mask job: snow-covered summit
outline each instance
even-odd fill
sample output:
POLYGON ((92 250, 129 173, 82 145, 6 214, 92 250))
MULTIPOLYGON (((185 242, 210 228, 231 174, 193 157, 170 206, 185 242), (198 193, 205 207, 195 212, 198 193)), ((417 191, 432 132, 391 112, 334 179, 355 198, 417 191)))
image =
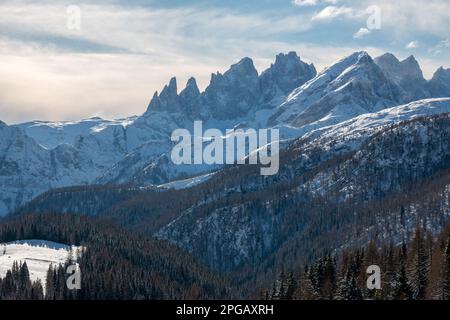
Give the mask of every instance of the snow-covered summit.
POLYGON ((298 128, 319 122, 323 126, 341 122, 364 113, 377 111, 390 106, 398 105, 402 101, 398 87, 389 80, 366 52, 356 52, 321 72, 314 78, 292 92, 284 104, 279 106, 271 119, 271 124, 288 123, 298 128))
POLYGON ((62 144, 73 144, 78 136, 84 136, 104 130, 107 126, 119 126, 126 127, 133 123, 136 118, 136 116, 127 118, 115 120, 106 120, 99 117, 94 117, 78 121, 62 121, 58 122, 44 121, 35 121, 18 124, 13 126, 23 129, 26 133, 29 136, 45 148, 52 149, 62 144))

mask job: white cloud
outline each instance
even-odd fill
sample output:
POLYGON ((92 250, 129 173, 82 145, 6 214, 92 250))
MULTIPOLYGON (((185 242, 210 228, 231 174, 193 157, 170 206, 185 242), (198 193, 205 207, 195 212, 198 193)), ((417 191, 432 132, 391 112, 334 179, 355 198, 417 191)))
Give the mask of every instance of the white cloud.
POLYGON ((441 41, 435 46, 429 49, 428 52, 431 54, 436 56, 439 55, 445 51, 449 51, 448 50, 450 47, 450 38, 448 38, 441 41))
MULTIPOLYGON (((392 37, 396 37, 400 41, 404 42, 406 38, 415 37, 420 33, 443 37, 447 37, 450 33, 450 25, 448 22, 450 19, 450 1, 446 0, 377 0, 375 4, 381 9, 382 29, 389 33, 392 37)), ((374 4, 373 0, 359 0, 356 5, 366 7, 374 4)))
POLYGON ((76 119, 93 115, 115 117, 143 113, 155 89, 159 91, 172 76, 177 76, 180 90, 190 76, 195 76, 203 89, 209 81, 211 73, 224 70, 244 56, 254 57, 258 64, 264 58, 274 59, 275 54, 283 50, 279 44, 267 45, 271 36, 293 31, 298 32, 307 30, 311 27, 310 19, 302 14, 278 16, 268 13, 241 14, 219 9, 204 9, 186 8, 158 9, 138 7, 123 7, 111 5, 81 5, 81 30, 74 32, 66 28, 66 7, 62 4, 32 4, 25 6, 12 3, 0 6, 0 99, 0 119, 10 123, 34 118, 58 120, 76 119), (117 52, 109 52, 108 48, 117 48, 117 52))
POLYGON ((417 41, 412 41, 406 45, 406 49, 416 49, 420 47, 420 43, 417 41))
POLYGON ((298 6, 315 6, 323 3, 330 4, 337 4, 339 0, 293 0, 294 4, 298 6))
MULTIPOLYGON (((292 10, 287 15, 257 9, 251 13, 211 7, 173 7, 169 9, 118 5, 118 1, 94 1, 80 4, 82 11, 81 31, 73 32, 66 28, 66 5, 74 3, 68 0, 50 1, 44 0, 0 1, 0 112, 0 120, 12 122, 36 118, 57 120, 74 119, 95 115, 114 117, 143 113, 154 90, 160 90, 170 77, 177 76, 180 90, 189 76, 195 76, 203 89, 209 81, 211 72, 227 70, 228 66, 244 56, 253 57, 260 72, 270 64, 277 53, 297 50, 303 59, 314 63, 319 70, 354 51, 366 50, 373 55, 395 50, 389 45, 395 39, 402 49, 409 40, 416 39, 423 47, 425 42, 418 34, 433 35, 445 39, 450 33, 450 0, 376 0, 382 11, 382 32, 386 32, 386 48, 362 48, 345 43, 340 46, 325 45, 331 39, 324 39, 322 31, 317 38, 313 31, 317 23, 335 20, 328 26, 339 29, 341 25, 339 20, 350 19, 362 22, 358 27, 365 27, 366 9, 374 0, 353 1, 349 0, 296 0, 295 5, 323 6, 310 10, 292 10), (298 34, 303 32, 302 42, 297 42, 296 38, 285 38, 286 33, 298 34), (311 18, 317 8, 314 22, 311 18), (108 3, 102 5, 91 3, 108 3)), ((431 48, 425 67, 425 73, 432 74, 435 65, 448 63, 442 53, 449 49, 449 39, 431 48)), ((362 28, 355 35, 367 36, 366 28, 362 28)))
POLYGON ((327 7, 316 13, 312 18, 313 22, 315 20, 321 21, 330 20, 343 16, 344 17, 352 17, 354 12, 353 8, 343 6, 339 7, 333 6, 327 6, 327 7))
POLYGON ((356 39, 360 39, 370 34, 372 32, 369 29, 365 28, 360 28, 358 32, 357 32, 352 36, 356 39))
POLYGON ((294 4, 298 6, 313 6, 317 5, 319 1, 317 0, 294 0, 294 4))

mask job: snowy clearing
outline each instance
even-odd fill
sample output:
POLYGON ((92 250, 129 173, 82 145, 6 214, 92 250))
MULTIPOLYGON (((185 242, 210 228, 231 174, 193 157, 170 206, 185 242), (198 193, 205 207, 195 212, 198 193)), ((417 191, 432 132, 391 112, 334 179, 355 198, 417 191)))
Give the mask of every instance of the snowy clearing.
MULTIPOLYGON (((69 256, 69 251, 71 247, 67 245, 43 240, 24 240, 8 243, 4 243, 0 244, 0 277, 4 277, 8 271, 12 268, 14 261, 21 262, 26 262, 30 273, 30 279, 33 281, 40 279, 45 286, 46 274, 50 264, 56 265, 65 263, 69 256)), ((72 246, 72 249, 75 255, 80 247, 72 246)))

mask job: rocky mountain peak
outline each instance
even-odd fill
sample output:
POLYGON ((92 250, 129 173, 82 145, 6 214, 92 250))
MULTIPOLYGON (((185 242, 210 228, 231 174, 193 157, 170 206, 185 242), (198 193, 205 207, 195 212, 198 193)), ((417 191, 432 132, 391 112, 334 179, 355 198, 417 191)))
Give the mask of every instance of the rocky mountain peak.
POLYGON ((158 92, 155 92, 147 110, 148 111, 159 111, 176 112, 180 112, 180 104, 179 97, 177 93, 177 81, 175 77, 170 80, 169 84, 165 85, 163 89, 158 96, 158 92))
POLYGON ((217 119, 233 119, 247 114, 250 110, 258 101, 260 94, 258 82, 258 73, 253 63, 253 60, 249 58, 244 58, 237 63, 232 65, 223 75, 219 73, 212 74, 210 85, 206 89, 203 95, 203 102, 210 116, 217 119))
POLYGON ((423 74, 419 64, 413 55, 410 56, 403 61, 399 61, 392 53, 387 53, 377 58, 376 57, 375 62, 382 70, 386 75, 393 79, 397 84, 401 84, 401 82, 411 80, 415 80, 424 81, 423 74))
POLYGON ((370 55, 365 51, 360 51, 362 52, 358 52, 354 54, 357 55, 357 63, 359 64, 372 63, 373 61, 370 55))
POLYGON ((270 101, 279 95, 286 95, 293 91, 294 89, 299 87, 314 77, 317 73, 314 65, 303 62, 297 54, 296 52, 292 51, 287 54, 281 53, 277 55, 274 63, 265 71, 261 74, 260 79, 264 102, 268 102, 270 101))
POLYGON ((374 59, 377 64, 380 64, 388 66, 394 66, 400 64, 400 62, 396 56, 391 53, 386 53, 374 59))
POLYGON ((285 65, 289 63, 290 62, 295 63, 301 60, 297 53, 294 51, 292 51, 286 54, 284 53, 279 53, 276 57, 275 61, 275 65, 285 65))
POLYGON ((223 77, 227 82, 232 84, 233 86, 240 85, 250 86, 251 87, 256 86, 258 77, 258 72, 255 67, 252 59, 246 57, 242 59, 237 63, 232 65, 229 70, 224 73, 223 77))
POLYGON ((450 78, 450 69, 445 69, 442 65, 441 67, 437 69, 433 76, 433 79, 446 78, 450 78))
POLYGON ((172 77, 170 80, 169 84, 165 86, 161 92, 160 98, 168 97, 172 97, 177 96, 177 82, 176 77, 172 77))
POLYGON ((195 78, 191 77, 188 81, 186 86, 179 95, 180 102, 183 109, 187 115, 197 118, 199 117, 199 115, 201 104, 200 97, 201 99, 201 94, 196 82, 195 78))
POLYGON ((186 85, 185 89, 182 90, 179 96, 183 100, 193 98, 200 96, 200 91, 199 89, 195 78, 191 77, 188 81, 186 85))
POLYGON ((225 75, 230 74, 234 72, 236 72, 244 74, 253 74, 258 73, 255 67, 252 59, 248 57, 244 57, 237 63, 232 65, 229 70, 225 73, 225 75))
POLYGON ((195 78, 193 77, 191 77, 190 79, 189 77, 185 90, 189 90, 189 91, 191 90, 200 92, 199 91, 198 86, 195 78))
POLYGON ((428 89, 432 97, 450 97, 450 69, 445 69, 441 66, 434 74, 432 78, 427 84, 428 89))
POLYGON ((160 108, 160 104, 159 95, 158 91, 155 91, 147 109, 147 113, 149 111, 155 110, 159 110, 160 108))
POLYGON ((401 63, 403 67, 403 74, 412 78, 414 78, 421 81, 425 81, 424 76, 423 78, 423 73, 418 62, 412 54, 411 56, 410 56, 406 59, 401 62, 401 63))
POLYGON ((422 71, 419 64, 413 55, 400 62, 392 53, 387 53, 377 58, 376 57, 375 62, 381 69, 388 79, 400 87, 403 92, 403 98, 404 102, 421 99, 429 96, 424 87, 426 80, 424 79, 422 71))

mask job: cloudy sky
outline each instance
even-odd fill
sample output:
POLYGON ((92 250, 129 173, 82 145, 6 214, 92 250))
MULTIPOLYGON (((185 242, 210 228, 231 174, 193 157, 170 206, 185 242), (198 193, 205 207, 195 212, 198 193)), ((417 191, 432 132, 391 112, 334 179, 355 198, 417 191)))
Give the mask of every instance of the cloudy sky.
POLYGON ((172 76, 177 76, 180 91, 190 76, 195 76, 203 89, 208 83, 212 72, 225 71, 229 65, 246 56, 252 57, 259 72, 269 66, 278 52, 297 51, 303 60, 314 63, 319 71, 354 51, 367 50, 373 57, 385 52, 392 52, 402 59, 414 53, 422 66, 426 77, 430 77, 439 66, 450 67, 450 1, 446 0, 247 0, 147 0, 92 0, 88 1, 44 0, 0 0, 0 120, 10 123, 39 119, 52 120, 73 120, 95 116, 114 118, 143 113, 153 92, 162 88, 172 76))

